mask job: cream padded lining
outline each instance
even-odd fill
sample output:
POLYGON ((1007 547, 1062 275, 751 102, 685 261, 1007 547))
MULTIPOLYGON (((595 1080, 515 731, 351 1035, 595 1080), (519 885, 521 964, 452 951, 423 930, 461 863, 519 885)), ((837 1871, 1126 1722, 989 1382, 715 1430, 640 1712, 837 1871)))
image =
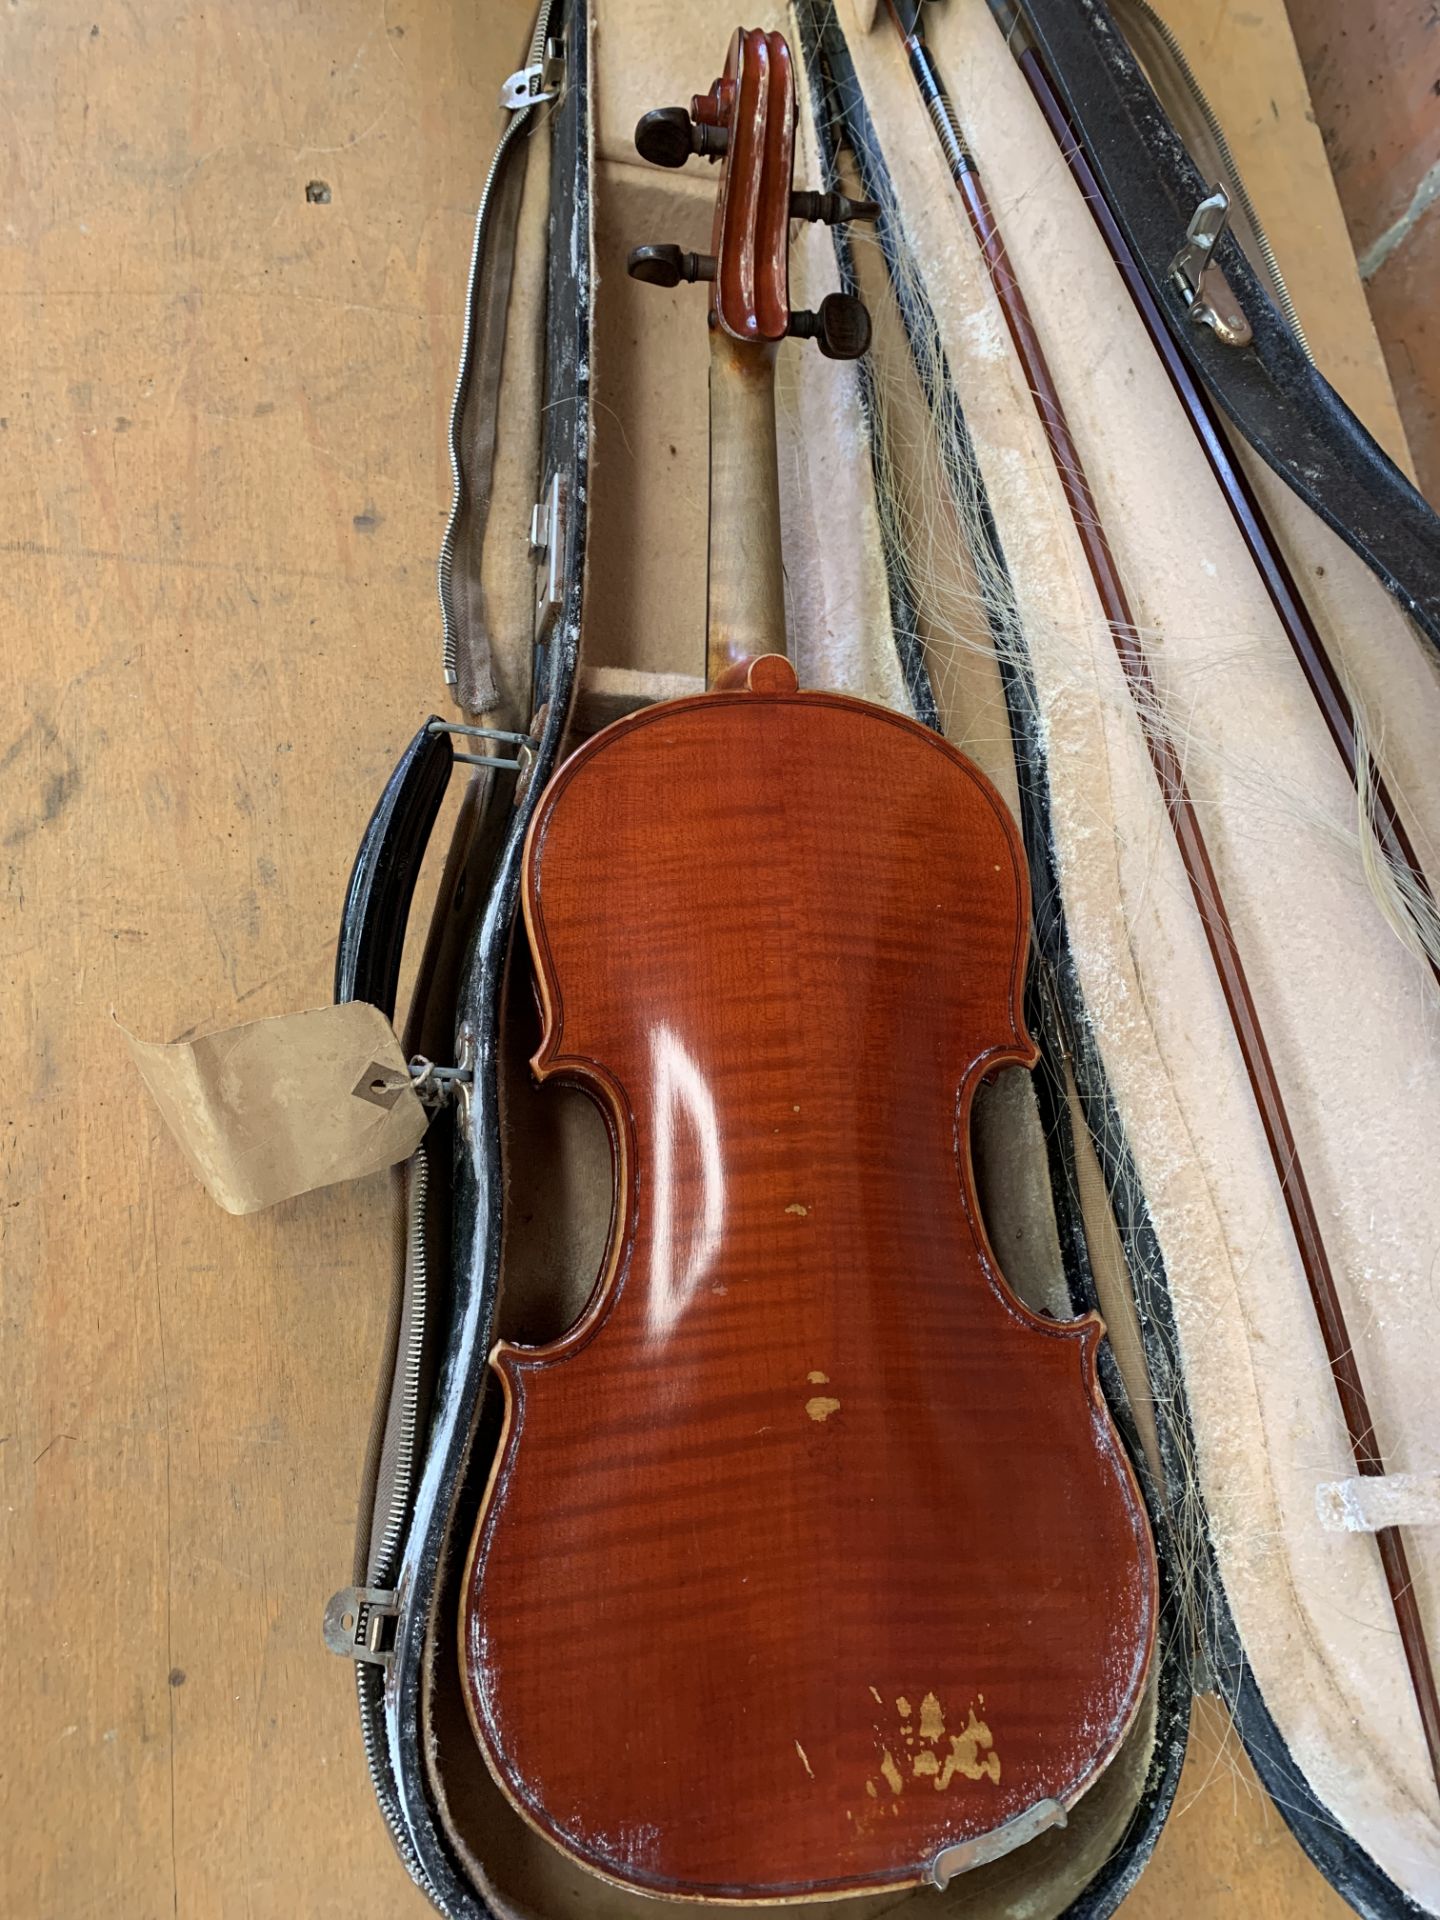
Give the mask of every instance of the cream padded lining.
MULTIPOLYGON (((1260 1687, 1290 1749, 1334 1815, 1416 1899, 1440 1909, 1440 1829, 1418 1719, 1372 1541, 1322 1532, 1314 1486, 1351 1465, 1314 1315, 1252 1100, 1118 666, 991 294, 933 143, 912 136, 918 111, 894 36, 860 34, 851 0, 837 5, 896 179, 906 226, 930 290, 1021 597, 1048 728, 1057 842, 1084 991, 1166 1257, 1197 1431, 1200 1471, 1228 1596, 1260 1687)), ((1440 1193, 1427 1164, 1440 1117, 1436 1000, 1423 968, 1396 944, 1365 889, 1350 834, 1354 804, 1332 746, 1165 379, 1020 76, 982 6, 936 9, 929 34, 972 140, 1079 442, 1172 719, 1322 1219, 1388 1463, 1397 1471, 1437 1466, 1428 1342, 1414 1336, 1432 1293, 1440 1193)), ((1429 771, 1440 718, 1440 678, 1406 622, 1356 559, 1265 476, 1293 560, 1375 723, 1424 848, 1435 849, 1440 790, 1429 771)), ((1437 1543, 1418 1532, 1407 1541, 1424 1615, 1437 1633, 1437 1543)))

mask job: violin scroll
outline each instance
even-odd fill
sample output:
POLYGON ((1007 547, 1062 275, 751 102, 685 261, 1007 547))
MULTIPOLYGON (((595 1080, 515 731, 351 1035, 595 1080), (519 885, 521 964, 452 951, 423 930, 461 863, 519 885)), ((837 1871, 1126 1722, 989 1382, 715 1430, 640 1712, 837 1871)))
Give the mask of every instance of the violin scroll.
POLYGON ((786 337, 814 338, 827 358, 856 358, 869 349, 869 316, 854 295, 831 294, 816 313, 791 311, 788 282, 789 223, 792 219, 831 224, 878 217, 876 204, 837 193, 792 190, 795 112, 794 82, 788 45, 779 33, 739 29, 732 38, 724 72, 707 93, 694 96, 690 106, 653 109, 636 124, 635 144, 643 159, 667 168, 679 168, 696 155, 721 164, 711 253, 690 254, 667 242, 638 247, 627 265, 632 277, 666 286, 700 279, 712 284, 710 324, 740 343, 770 348, 786 337))

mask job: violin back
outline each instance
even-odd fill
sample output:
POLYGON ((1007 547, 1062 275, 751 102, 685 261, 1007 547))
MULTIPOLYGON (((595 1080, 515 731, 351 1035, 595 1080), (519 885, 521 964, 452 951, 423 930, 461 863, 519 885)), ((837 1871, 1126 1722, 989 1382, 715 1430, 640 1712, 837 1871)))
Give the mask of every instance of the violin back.
POLYGON ((980 1077, 1007 1063, 1034 1064, 1020 1009, 1028 931, 1027 875, 1013 822, 986 778, 942 739, 900 716, 834 695, 734 690, 647 710, 595 737, 560 770, 540 805, 526 849, 525 909, 545 1023, 536 1072, 583 1081, 609 1116, 617 1195, 607 1262, 583 1318, 553 1346, 496 1348, 507 1421, 467 1568, 460 1646, 467 1699, 482 1751, 501 1786, 531 1823, 595 1872, 655 1894, 734 1901, 818 1897, 944 1878, 1021 1842, 1076 1801, 1114 1754, 1138 1704, 1155 1635, 1155 1569, 1143 1507, 1095 1383, 1099 1319, 1057 1324, 1021 1306, 998 1274, 975 1203, 968 1144, 970 1104, 980 1077))

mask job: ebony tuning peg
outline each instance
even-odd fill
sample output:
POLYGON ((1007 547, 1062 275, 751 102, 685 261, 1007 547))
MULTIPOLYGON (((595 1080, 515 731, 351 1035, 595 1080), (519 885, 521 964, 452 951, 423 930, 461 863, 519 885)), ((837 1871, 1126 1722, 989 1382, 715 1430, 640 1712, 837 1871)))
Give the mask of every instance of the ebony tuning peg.
POLYGON ((837 192, 794 191, 790 198, 790 218, 833 225, 851 221, 873 221, 879 218, 879 204, 869 200, 855 200, 837 192))
POLYGON ((627 259, 627 270, 630 276, 645 283, 673 288, 681 282, 710 281, 715 277, 716 263, 713 257, 685 251, 670 242, 640 246, 633 250, 627 259))
POLYGON ((825 357, 838 360, 857 359, 868 351, 871 341, 871 322, 867 309, 857 297, 841 293, 831 293, 825 297, 817 311, 797 311, 791 313, 788 331, 791 337, 814 339, 825 357))
POLYGON ((652 110, 641 118, 635 129, 635 146, 643 159, 668 169, 683 167, 690 157, 698 155, 714 159, 725 153, 728 147, 728 128, 697 123, 686 109, 677 106, 652 110))

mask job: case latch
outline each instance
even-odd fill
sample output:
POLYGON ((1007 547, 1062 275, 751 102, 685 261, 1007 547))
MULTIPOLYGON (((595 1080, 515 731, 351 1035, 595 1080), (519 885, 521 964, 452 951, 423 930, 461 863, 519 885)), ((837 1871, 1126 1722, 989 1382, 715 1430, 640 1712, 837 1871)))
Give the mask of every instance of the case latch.
POLYGON ((1225 187, 1217 185, 1196 209, 1188 225, 1185 242, 1170 264, 1169 277, 1182 296, 1193 322, 1208 326, 1225 345, 1238 348, 1251 344, 1253 331, 1225 275, 1212 258, 1229 227, 1230 199, 1225 187))
POLYGON ((388 1666, 392 1656, 398 1612, 398 1593, 393 1589, 349 1585, 334 1594, 325 1608, 323 1630, 326 1646, 331 1652, 358 1662, 388 1666))
POLYGON ((473 1031, 468 1021, 461 1024, 457 1036, 457 1057, 455 1066, 439 1066, 422 1055, 416 1055, 409 1063, 412 1086, 427 1111, 434 1113, 453 1104, 462 1137, 470 1139, 470 1109, 474 1083, 475 1049, 473 1031))

